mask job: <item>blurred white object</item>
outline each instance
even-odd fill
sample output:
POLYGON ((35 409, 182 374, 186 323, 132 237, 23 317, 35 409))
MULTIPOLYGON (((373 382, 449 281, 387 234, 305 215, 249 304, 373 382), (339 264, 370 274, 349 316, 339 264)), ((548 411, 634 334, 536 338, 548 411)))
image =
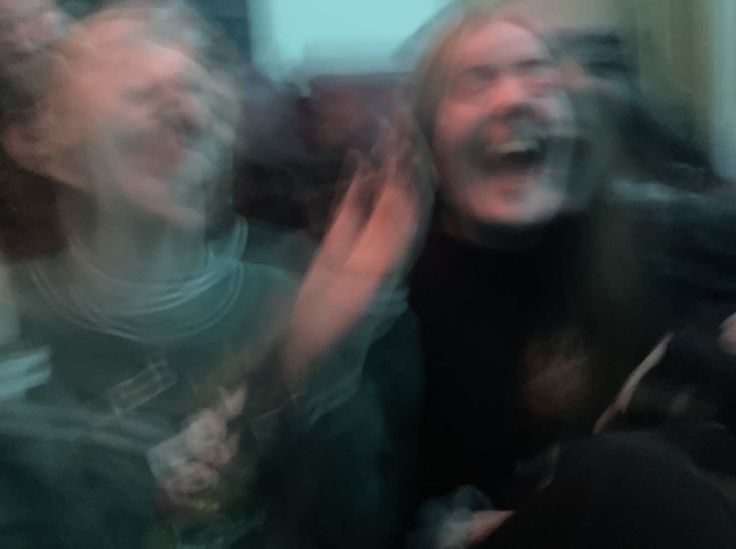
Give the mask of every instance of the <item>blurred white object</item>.
POLYGON ((0 356, 0 401, 11 398, 21 397, 29 390, 47 382, 51 375, 50 356, 48 348, 44 347, 37 347, 17 350, 5 356, 0 356))

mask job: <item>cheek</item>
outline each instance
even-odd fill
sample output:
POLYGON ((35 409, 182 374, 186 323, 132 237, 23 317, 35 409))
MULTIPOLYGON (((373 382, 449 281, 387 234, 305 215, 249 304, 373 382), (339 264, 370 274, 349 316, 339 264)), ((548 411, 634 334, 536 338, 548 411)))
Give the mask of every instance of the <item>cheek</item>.
POLYGON ((108 119, 102 124, 90 129, 84 137, 83 162, 87 176, 101 185, 97 192, 106 195, 120 195, 132 198, 154 196, 162 191, 156 189, 158 182, 148 176, 148 170, 145 164, 145 148, 128 127, 117 124, 108 119))
POLYGON ((446 100, 438 107, 435 128, 435 138, 450 143, 454 143, 466 137, 487 114, 483 106, 469 102, 465 102, 453 100, 446 100))
POLYGON ((141 129, 150 123, 150 113, 140 106, 130 102, 121 96, 120 90, 125 89, 125 85, 115 76, 106 78, 106 74, 99 74, 82 80, 77 88, 79 98, 76 102, 79 110, 78 116, 86 121, 88 126, 93 127, 101 136, 128 135, 137 131, 142 133, 141 129))
POLYGON ((438 110, 435 125, 433 138, 436 145, 442 150, 456 146, 457 144, 469 130, 471 125, 471 114, 467 108, 449 102, 442 104, 438 110))
POLYGON ((125 168, 129 170, 135 170, 148 149, 157 143, 150 125, 150 120, 133 110, 127 109, 111 109, 106 111, 104 116, 100 116, 95 120, 94 133, 100 147, 100 152, 112 163, 110 167, 114 168, 121 162, 125 164, 125 168))

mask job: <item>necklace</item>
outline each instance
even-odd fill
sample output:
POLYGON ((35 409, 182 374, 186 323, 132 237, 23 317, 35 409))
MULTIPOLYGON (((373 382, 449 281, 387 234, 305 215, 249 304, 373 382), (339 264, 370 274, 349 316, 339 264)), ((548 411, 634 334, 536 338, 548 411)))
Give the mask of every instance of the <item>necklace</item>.
POLYGON ((225 316, 241 291, 244 277, 243 265, 240 260, 247 238, 247 227, 240 223, 217 251, 210 244, 202 269, 194 276, 166 281, 132 280, 110 273, 96 262, 95 257, 76 240, 71 240, 65 259, 73 265, 76 276, 71 281, 63 262, 33 264, 30 273, 35 286, 60 315, 70 322, 86 329, 111 335, 141 343, 158 344, 191 336, 210 328, 225 316))

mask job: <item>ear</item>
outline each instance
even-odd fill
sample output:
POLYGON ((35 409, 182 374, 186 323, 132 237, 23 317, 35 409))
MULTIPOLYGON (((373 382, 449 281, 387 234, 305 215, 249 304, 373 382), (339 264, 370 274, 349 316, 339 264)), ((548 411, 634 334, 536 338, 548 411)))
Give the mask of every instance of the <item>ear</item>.
POLYGON ((85 190, 86 186, 84 185, 76 158, 70 151, 62 149, 46 156, 43 162, 44 170, 44 174, 59 182, 67 184, 79 190, 85 190))
POLYGON ((4 130, 0 136, 3 148, 7 155, 19 165, 26 170, 36 173, 41 172, 41 167, 39 162, 36 148, 27 125, 22 123, 10 123, 4 130))
POLYGON ((45 176, 81 189, 83 187, 81 178, 78 170, 74 168, 74 156, 62 147, 51 147, 47 136, 39 137, 38 124, 31 122, 10 124, 0 135, 0 142, 7 155, 24 169, 30 172, 45 176))

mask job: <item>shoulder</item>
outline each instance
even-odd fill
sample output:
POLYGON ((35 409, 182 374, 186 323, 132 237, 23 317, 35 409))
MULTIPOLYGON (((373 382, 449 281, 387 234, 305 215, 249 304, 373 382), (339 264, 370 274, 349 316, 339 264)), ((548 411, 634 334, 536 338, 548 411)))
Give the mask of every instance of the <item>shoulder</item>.
POLYGON ((662 282, 683 298, 689 294, 697 303, 706 300, 736 300, 736 201, 711 195, 675 189, 662 184, 637 182, 616 185, 608 195, 608 204, 620 219, 626 219, 634 236, 631 244, 638 249, 643 261, 651 266, 662 282))

